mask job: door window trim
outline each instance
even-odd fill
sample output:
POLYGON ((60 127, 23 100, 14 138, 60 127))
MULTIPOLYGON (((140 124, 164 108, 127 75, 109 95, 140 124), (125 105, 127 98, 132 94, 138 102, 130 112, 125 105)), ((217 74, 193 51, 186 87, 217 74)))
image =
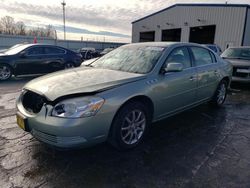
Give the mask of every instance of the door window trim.
MULTIPOLYGON (((32 49, 33 48, 42 48, 44 47, 40 46, 32 46, 22 51, 26 51, 27 52, 26 56, 31 57, 44 55, 46 54, 36 54, 30 55, 28 54, 28 50, 32 49)), ((43 48, 43 52, 44 52, 44 50, 43 48)))
POLYGON ((43 55, 61 55, 66 54, 66 50, 62 48, 55 46, 57 47, 51 46, 46 46, 43 48, 56 48, 60 50, 63 50, 64 52, 65 53, 61 53, 47 54, 46 53, 43 55))
POLYGON ((203 46, 188 46, 188 47, 190 51, 192 60, 194 67, 202 67, 210 65, 215 63, 212 57, 210 50, 207 49, 202 47, 203 46), (202 65, 197 65, 195 59, 193 52, 191 48, 194 48, 192 47, 199 48, 209 51, 208 52, 210 57, 212 61, 212 63, 210 63, 202 65))
POLYGON ((44 48, 43 50, 44 54, 37 54, 29 55, 28 52, 26 56, 31 57, 38 56, 42 56, 57 55, 64 55, 68 52, 64 49, 62 48, 56 46, 56 47, 53 46, 52 48, 56 48, 64 51, 64 53, 60 53, 48 54, 45 53, 45 49, 47 47, 51 47, 49 46, 33 46, 29 47, 23 50, 23 51, 27 51, 26 52, 30 49, 32 48, 39 47, 44 48))

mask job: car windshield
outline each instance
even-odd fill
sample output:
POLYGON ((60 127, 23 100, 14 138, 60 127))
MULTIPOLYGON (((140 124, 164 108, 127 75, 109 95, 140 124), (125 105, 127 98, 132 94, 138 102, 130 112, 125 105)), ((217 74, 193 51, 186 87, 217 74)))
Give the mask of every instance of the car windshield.
POLYGON ((245 59, 250 60, 250 48, 230 48, 226 50, 221 56, 224 58, 240 59, 245 59))
POLYGON ((91 66, 95 67, 121 71, 128 72, 144 74, 149 72, 151 71, 162 54, 164 49, 163 47, 146 46, 136 45, 131 45, 129 46, 124 46, 116 49, 107 54, 91 64, 91 66))
POLYGON ((5 51, 4 53, 8 55, 13 55, 18 53, 27 48, 27 45, 20 45, 14 48, 11 48, 5 51))

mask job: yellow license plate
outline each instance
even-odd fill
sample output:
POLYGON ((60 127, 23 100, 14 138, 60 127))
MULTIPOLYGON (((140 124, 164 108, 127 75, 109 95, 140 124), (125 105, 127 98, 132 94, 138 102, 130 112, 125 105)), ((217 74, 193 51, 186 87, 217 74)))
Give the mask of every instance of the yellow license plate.
POLYGON ((24 130, 25 130, 25 124, 23 116, 22 118, 18 113, 16 116, 18 126, 24 130))

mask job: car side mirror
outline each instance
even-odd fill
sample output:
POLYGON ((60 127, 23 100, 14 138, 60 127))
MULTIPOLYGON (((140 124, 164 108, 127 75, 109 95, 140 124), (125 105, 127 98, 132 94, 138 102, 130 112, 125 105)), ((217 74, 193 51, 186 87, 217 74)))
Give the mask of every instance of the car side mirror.
POLYGON ((173 72, 179 72, 183 71, 183 64, 179 63, 173 63, 175 62, 171 63, 168 63, 164 68, 164 73, 173 72))
POLYGON ((19 55, 21 58, 25 58, 27 54, 26 55, 26 51, 23 51, 19 53, 19 55))

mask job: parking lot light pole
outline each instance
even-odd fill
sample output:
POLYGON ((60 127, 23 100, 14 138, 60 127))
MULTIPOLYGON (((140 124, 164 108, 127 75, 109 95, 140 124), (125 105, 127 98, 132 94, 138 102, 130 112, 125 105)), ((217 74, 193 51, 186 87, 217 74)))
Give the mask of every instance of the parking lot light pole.
POLYGON ((66 40, 66 35, 65 22, 65 8, 66 4, 64 0, 63 1, 62 3, 61 3, 63 7, 63 17, 64 31, 64 40, 66 40))

